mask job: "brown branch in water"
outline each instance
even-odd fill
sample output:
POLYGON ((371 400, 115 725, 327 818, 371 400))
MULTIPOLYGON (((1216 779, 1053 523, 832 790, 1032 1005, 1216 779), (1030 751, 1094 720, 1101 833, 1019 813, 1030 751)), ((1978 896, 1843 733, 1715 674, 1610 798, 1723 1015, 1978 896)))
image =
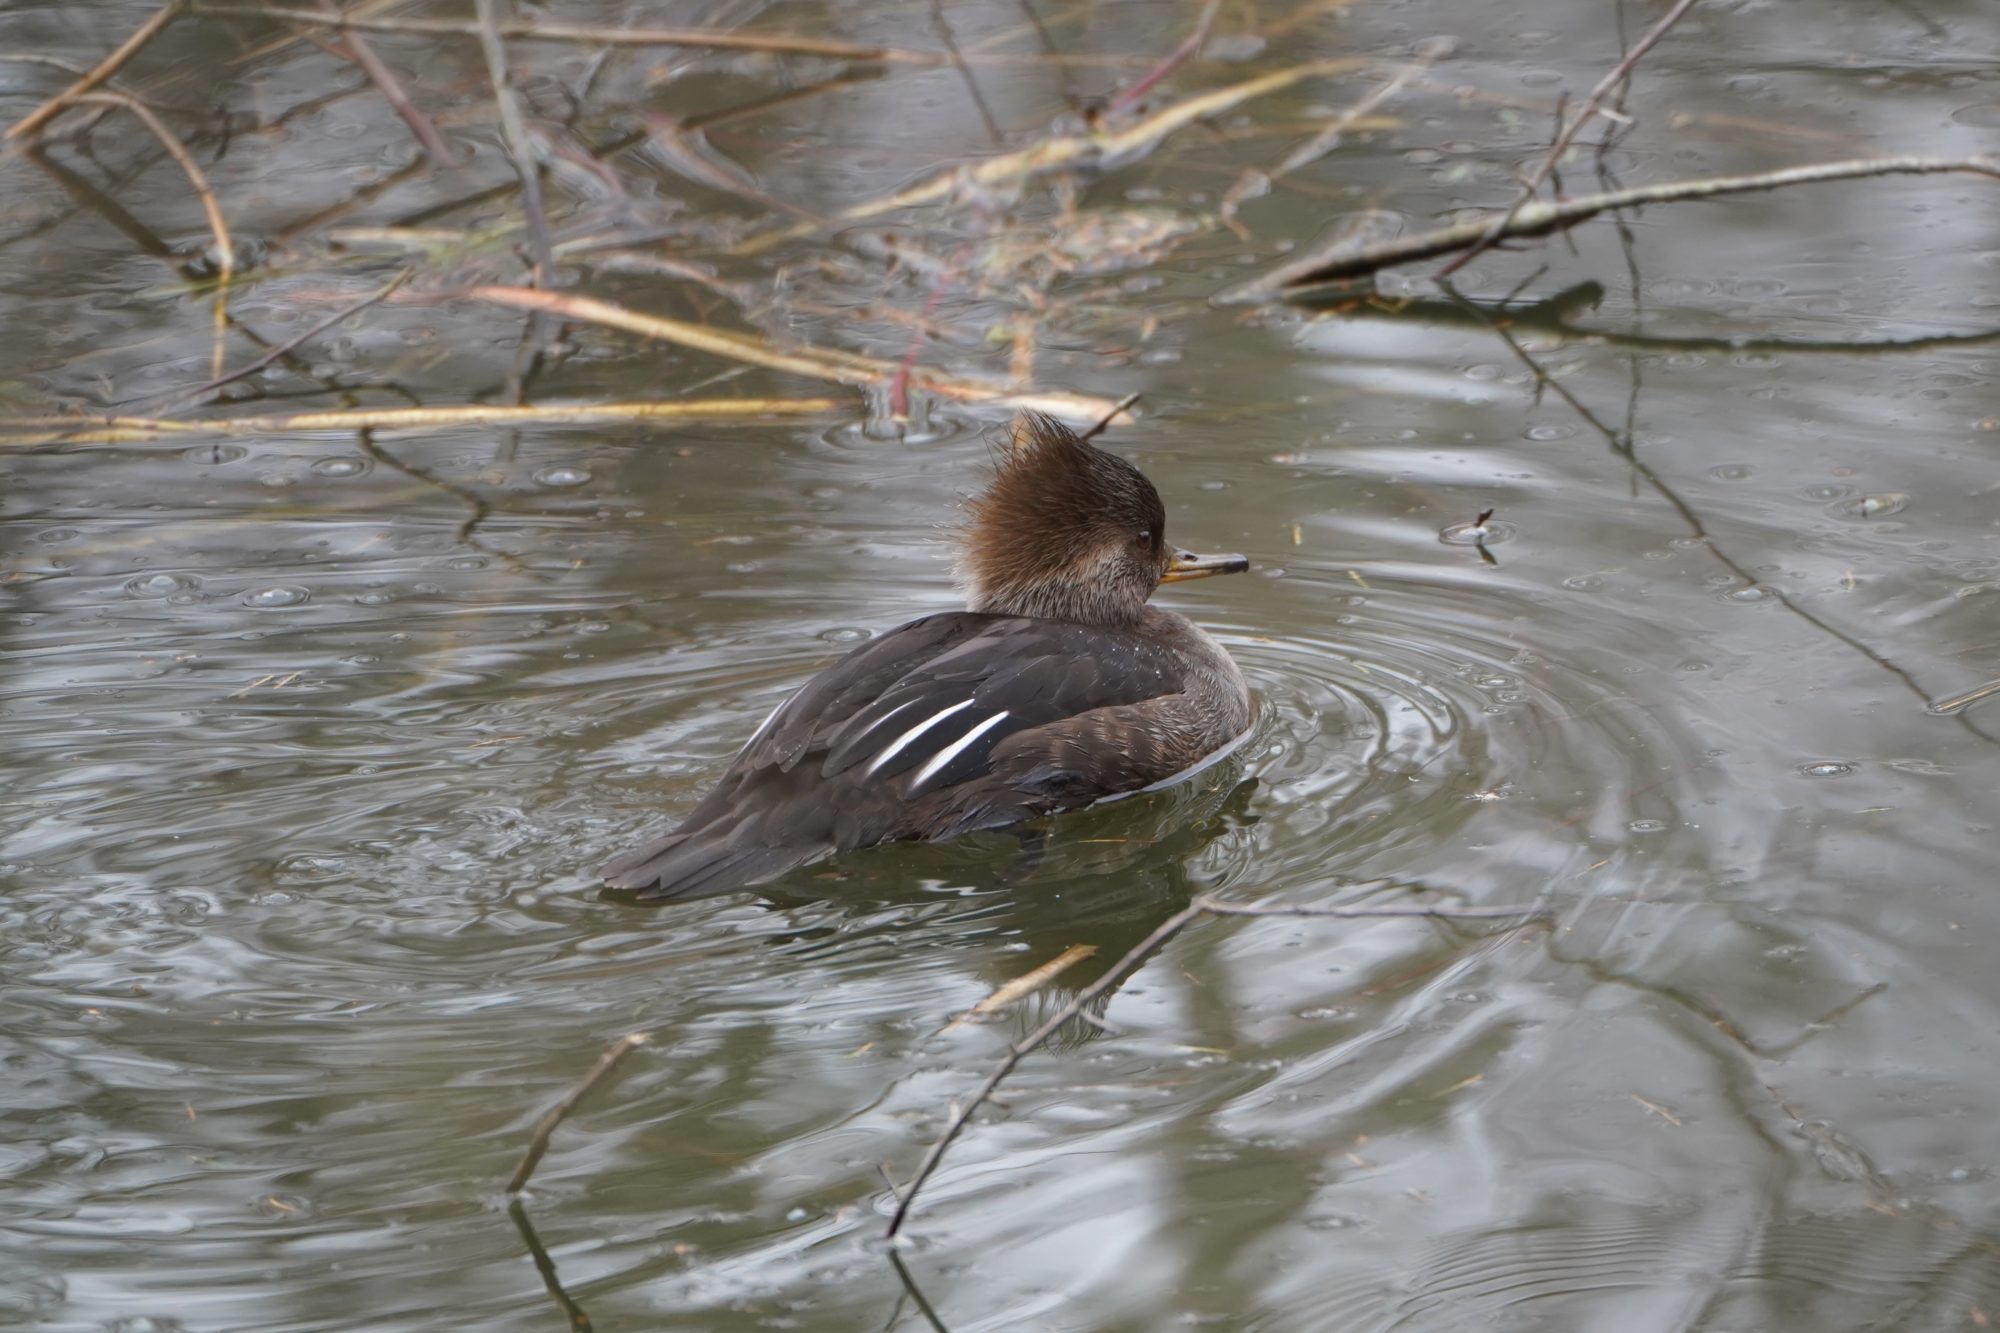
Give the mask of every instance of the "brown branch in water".
POLYGON ((19 140, 35 133, 51 118, 101 85, 127 63, 187 7, 188 0, 169 0, 122 44, 69 87, 43 103, 6 130, 4 137, 8 140, 19 140))
POLYGON ((506 1186, 506 1192, 511 1195, 519 1194, 524 1188, 547 1149, 553 1132, 587 1095, 632 1051, 649 1040, 650 1033, 634 1031, 615 1041, 604 1051, 595 1065, 560 1101, 541 1117, 532 1133, 529 1146, 506 1186))
POLYGON ((1649 204, 1695 200, 1820 182, 1898 174, 1976 173, 2000 178, 2000 157, 1941 158, 1901 156, 1815 164, 1746 175, 1686 179, 1519 207, 1511 214, 1493 215, 1407 237, 1356 245, 1348 241, 1310 253, 1217 298, 1226 303, 1266 300, 1310 287, 1369 275, 1389 267, 1446 254, 1478 244, 1490 232, 1496 219, 1504 224, 1502 239, 1540 237, 1569 228, 1607 211, 1649 204))
MULTIPOLYGON (((447 167, 455 165, 454 156, 434 124, 411 100, 398 77, 381 59, 359 31, 350 30, 343 33, 332 49, 352 62, 364 72, 435 163, 447 167)), ((320 0, 321 9, 329 15, 340 16, 337 0, 320 0)))
POLYGON ((1009 1046, 1007 1055, 968 1100, 958 1105, 901 1194, 885 1233, 891 1240, 899 1235, 921 1191, 972 1118, 1018 1065, 1165 945, 1202 916, 1274 916, 1352 919, 1391 917, 1407 917, 1451 920, 1544 919, 1551 913, 1532 904, 1486 908, 1456 908, 1403 905, 1364 907, 1264 905, 1228 902, 1203 894, 1163 921, 1091 984, 1079 990, 1064 1006, 1022 1040, 1009 1046))
POLYGON ((122 443, 191 435, 236 436, 311 431, 434 429, 473 425, 571 424, 600 421, 705 422, 802 415, 830 415, 852 411, 852 402, 831 398, 752 398, 560 404, 525 406, 476 405, 342 410, 195 420, 112 415, 0 417, 0 432, 35 432, 24 439, 0 439, 0 448, 15 449, 45 444, 122 443))
MULTIPOLYGON (((787 53, 886 63, 941 65, 945 60, 936 54, 785 35, 651 27, 612 28, 583 25, 510 21, 497 24, 497 34, 505 39, 630 46, 678 46, 701 49, 787 53)), ((271 5, 196 3, 189 11, 199 16, 249 18, 372 32, 481 37, 482 25, 477 22, 412 18, 367 18, 271 5)))
POLYGON ((1594 116, 1605 97, 1628 78, 1640 59, 1684 16, 1697 0, 1679 0, 1592 90, 1576 114, 1563 129, 1512 207, 1491 223, 1487 233, 1465 253, 1441 270, 1436 277, 1448 277, 1505 236, 1516 215, 1531 202, 1542 183, 1546 181, 1581 128, 1594 116))

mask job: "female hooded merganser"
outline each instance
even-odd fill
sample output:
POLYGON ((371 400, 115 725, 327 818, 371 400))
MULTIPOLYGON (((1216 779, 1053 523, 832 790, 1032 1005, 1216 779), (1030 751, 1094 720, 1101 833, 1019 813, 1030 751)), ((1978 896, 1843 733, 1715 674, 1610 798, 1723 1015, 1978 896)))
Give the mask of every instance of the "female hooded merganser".
POLYGON ((922 617, 865 644, 808 682, 768 717, 678 830, 617 859, 602 871, 606 884, 651 898, 706 896, 762 883, 826 854, 897 840, 940 840, 1075 808, 1165 782, 1219 755, 1246 734, 1252 714, 1245 680, 1223 647, 1182 616, 1146 605, 1157 584, 1245 570, 1242 555, 1193 556, 1164 542, 1164 509, 1155 488, 1135 467, 1047 417, 1030 416, 986 491, 973 501, 960 570, 970 609, 922 617))

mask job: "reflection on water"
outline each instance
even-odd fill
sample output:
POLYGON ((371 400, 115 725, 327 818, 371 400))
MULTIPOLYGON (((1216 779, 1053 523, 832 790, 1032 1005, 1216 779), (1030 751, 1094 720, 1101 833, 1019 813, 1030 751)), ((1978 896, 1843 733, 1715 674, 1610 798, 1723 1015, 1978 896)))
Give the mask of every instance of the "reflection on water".
MULTIPOLYGON (((1991 884, 2000 554, 1993 549, 1993 248, 1971 184, 1946 180, 1689 206, 1520 255, 1483 255, 1448 300, 1255 314, 1204 304, 1251 270, 1193 245, 1118 292, 1155 330, 1100 312, 1040 348, 1039 375, 1110 395, 1144 388, 1151 420, 1108 436, 1160 484, 1177 540, 1251 554, 1255 573, 1168 594, 1235 653, 1261 699, 1253 740, 1195 782, 1017 834, 878 849, 809 867, 766 892, 661 908, 600 893, 591 875, 614 849, 683 813, 777 700, 856 641, 954 600, 943 525, 979 481, 998 422, 936 404, 915 438, 856 425, 297 437, 0 452, 0 1320, 34 1328, 548 1329, 567 1321, 500 1196, 532 1124, 618 1035, 652 1035, 558 1132, 524 1205, 562 1290, 599 1328, 924 1328, 928 1318, 877 1244, 894 1196, 951 1114, 1014 1042, 1197 893, 1301 904, 1428 892, 1475 905, 1547 899, 1551 928, 1501 932, 1427 920, 1206 920, 1113 992, 1099 1018, 1022 1063, 925 1191, 900 1259, 945 1326, 964 1329, 1967 1328, 2000 1314, 1990 1115, 2000 1061, 1991 884), (1003 983, 1080 946, 1089 957, 1004 1014, 954 1023, 1003 983)), ((1542 1, 1530 12, 1352 8, 1231 59, 1343 54, 1450 27, 1463 43, 1444 87, 1411 93, 1402 128, 1345 146, 1309 184, 1242 210, 1258 249, 1383 195, 1414 217, 1503 194, 1558 85, 1588 87, 1617 45, 1610 17, 1542 1)), ((1734 10, 1647 71, 1654 100, 1621 167, 1771 165, 1823 146, 1795 108, 1835 98, 1872 146, 1957 151, 1990 100, 1913 12, 1837 5, 1813 32, 1734 10)), ((22 192, 0 224, 14 398, 120 399, 204 380, 209 306, 157 293, 158 264, 44 177, 4 167, 22 192)), ((881 77, 722 141, 788 195, 856 198, 987 141, 950 71, 881 77), (790 144, 853 138, 874 152, 851 181, 790 144)), ((390 158, 402 127, 382 109, 325 112, 210 154, 241 228, 275 231, 390 158)), ((456 401, 505 382, 515 348, 454 307, 381 307, 316 372, 394 364, 400 384, 456 401)), ((1220 122, 1210 138, 1091 183, 1085 195, 1208 209, 1261 144, 1220 122)), ((551 396, 687 390, 713 370, 582 334, 551 396)), ((1180 8, 1102 7, 1065 49, 1154 50, 1180 8)), ((1001 326, 991 292, 936 316, 970 347, 1001 326)), ((1058 89, 1021 79, 999 101, 1010 126, 1055 114, 1058 89)), ((304 46, 256 67, 318 89, 334 67, 304 46)), ((119 195, 159 227, 178 199, 160 172, 119 195)), ((1985 13, 1950 3, 1926 11, 1964 46, 1985 13)), ((388 191, 371 221, 402 221, 439 200, 388 191)), ((273 320, 288 307, 257 290, 237 314, 273 320)))

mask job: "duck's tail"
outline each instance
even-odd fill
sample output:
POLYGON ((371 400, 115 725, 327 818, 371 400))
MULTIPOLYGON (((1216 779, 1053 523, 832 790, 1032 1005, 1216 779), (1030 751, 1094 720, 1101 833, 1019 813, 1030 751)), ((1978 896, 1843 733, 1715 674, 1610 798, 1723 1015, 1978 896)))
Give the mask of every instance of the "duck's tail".
POLYGON ((678 831, 611 861, 600 874, 609 887, 633 892, 642 900, 691 899, 725 893, 765 883, 832 850, 826 846, 776 846, 742 845, 708 831, 678 831))

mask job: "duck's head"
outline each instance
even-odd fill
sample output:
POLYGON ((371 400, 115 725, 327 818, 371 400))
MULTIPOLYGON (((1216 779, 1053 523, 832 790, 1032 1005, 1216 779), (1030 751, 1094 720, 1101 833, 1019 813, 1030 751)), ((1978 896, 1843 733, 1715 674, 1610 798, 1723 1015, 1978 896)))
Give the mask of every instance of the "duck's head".
POLYGON ((971 611, 1120 626, 1138 620, 1152 591, 1161 583, 1247 570, 1249 561, 1241 555, 1197 555, 1174 548, 1164 538, 1164 508, 1153 485, 1130 462, 1096 447, 1053 418, 1029 413, 1017 427, 1012 445, 986 490, 970 502, 960 570, 971 611))

